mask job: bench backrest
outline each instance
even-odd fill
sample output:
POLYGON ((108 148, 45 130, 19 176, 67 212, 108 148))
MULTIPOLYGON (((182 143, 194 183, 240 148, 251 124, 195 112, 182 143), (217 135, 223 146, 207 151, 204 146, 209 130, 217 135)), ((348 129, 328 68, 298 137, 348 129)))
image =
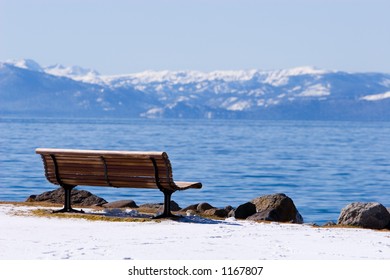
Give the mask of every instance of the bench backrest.
POLYGON ((173 182, 171 165, 168 156, 165 152, 140 152, 118 151, 88 150, 52 149, 37 149, 36 153, 41 155, 44 163, 46 177, 52 184, 74 186, 80 185, 89 186, 103 186, 139 188, 157 188, 176 191, 175 183, 173 182))

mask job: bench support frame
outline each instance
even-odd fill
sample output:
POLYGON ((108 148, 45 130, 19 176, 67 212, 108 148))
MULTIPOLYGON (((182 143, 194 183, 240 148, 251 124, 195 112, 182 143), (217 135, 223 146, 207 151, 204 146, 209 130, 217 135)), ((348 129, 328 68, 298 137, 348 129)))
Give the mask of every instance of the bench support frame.
POLYGON ((151 162, 152 161, 154 169, 155 175, 155 179, 157 187, 164 193, 164 208, 163 213, 152 218, 154 219, 167 218, 180 218, 180 216, 175 216, 177 215, 172 214, 170 205, 171 203, 171 197, 174 191, 168 190, 163 188, 160 182, 158 167, 155 158, 151 157, 150 158, 151 162))
POLYGON ((52 213, 86 213, 82 210, 77 210, 71 207, 71 193, 72 189, 76 186, 68 186, 70 185, 64 186, 63 185, 61 186, 64 190, 65 196, 64 202, 64 206, 62 209, 53 211, 52 213))
POLYGON ((182 217, 180 216, 174 215, 171 211, 170 202, 171 204, 171 196, 173 192, 171 191, 165 191, 165 190, 163 191, 164 195, 164 208, 163 213, 154 217, 153 218, 153 219, 168 218, 178 219, 182 217))
POLYGON ((55 175, 56 179, 59 184, 64 190, 65 197, 64 200, 64 206, 63 208, 59 210, 53 211, 53 213, 84 213, 84 211, 82 210, 77 210, 72 208, 71 205, 71 193, 72 189, 76 187, 72 185, 64 184, 61 179, 59 173, 57 161, 55 157, 55 155, 51 154, 50 156, 53 162, 55 170, 55 175))

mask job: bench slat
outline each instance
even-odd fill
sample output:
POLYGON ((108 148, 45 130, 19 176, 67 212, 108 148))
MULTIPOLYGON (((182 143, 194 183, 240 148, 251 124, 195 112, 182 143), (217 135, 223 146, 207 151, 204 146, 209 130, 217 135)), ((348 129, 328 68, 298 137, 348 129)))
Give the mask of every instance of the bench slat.
MULTIPOLYGON (((118 181, 114 181, 112 182, 111 183, 112 187, 119 188, 141 188, 158 189, 157 185, 155 183, 149 182, 130 182, 118 181)), ((102 181, 84 181, 84 183, 79 185, 80 181, 78 180, 71 179, 67 179, 63 181, 65 182, 64 183, 71 185, 85 186, 108 187, 108 185, 102 181)))
MULTIPOLYGON (((151 177, 155 178, 155 171, 152 169, 144 169, 140 168, 132 169, 116 169, 108 168, 107 176, 110 178, 114 176, 121 176, 125 177, 140 176, 151 177)), ((102 167, 97 169, 91 169, 87 167, 73 168, 75 167, 62 167, 60 173, 61 177, 65 176, 69 174, 74 174, 97 175, 95 176, 102 175, 106 175, 104 170, 102 167)), ((48 167, 47 172, 48 173, 55 177, 55 171, 54 167, 48 167)), ((160 180, 167 179, 165 180, 170 180, 171 176, 160 176, 160 180)), ((166 173, 166 169, 159 169, 159 173, 162 174, 166 173)))
MULTIPOLYGON (((82 159, 72 159, 74 160, 68 159, 70 160, 60 158, 56 158, 56 160, 58 164, 70 165, 98 165, 102 166, 104 161, 100 158, 82 159)), ((142 160, 138 161, 134 159, 128 159, 130 160, 125 159, 121 160, 113 161, 106 159, 105 160, 106 164, 108 165, 133 166, 149 166, 153 167, 153 163, 150 159, 146 160, 142 160)), ((166 161, 160 160, 156 160, 157 165, 164 165, 166 161)), ((51 157, 45 156, 46 160, 51 161, 51 157)))
MULTIPOLYGON (((116 156, 118 157, 110 156, 102 156, 104 155, 98 156, 100 155, 86 156, 76 154, 72 156, 58 155, 54 154, 56 155, 56 159, 66 161, 86 161, 95 160, 100 161, 102 157, 106 160, 108 161, 117 162, 141 162, 139 163, 145 162, 149 163, 151 158, 153 158, 157 161, 163 161, 167 159, 161 156, 162 155, 153 156, 149 156, 141 158, 137 157, 127 156, 116 156)), ((46 156, 50 157, 50 154, 44 154, 44 156, 46 156)))
POLYGON ((42 148, 35 149, 37 154, 54 154, 63 156, 67 156, 71 157, 76 155, 95 156, 101 156, 99 155, 108 156, 114 156, 112 157, 125 156, 139 158, 149 158, 150 156, 159 157, 165 157, 167 156, 165 152, 151 151, 141 151, 143 152, 135 151, 119 151, 97 150, 88 150, 66 149, 43 148, 42 148))
MULTIPOLYGON (((78 185, 82 185, 86 181, 94 180, 95 181, 104 181, 105 184, 106 182, 106 178, 105 174, 88 174, 72 173, 68 173, 66 174, 62 174, 61 179, 64 183, 66 183, 65 181, 70 179, 73 180, 78 180, 80 181, 78 185)), ((144 176, 138 175, 134 176, 114 175, 109 177, 109 182, 115 181, 134 182, 132 181, 143 182, 156 182, 155 177, 149 176, 144 176)), ((163 178, 159 180, 162 183, 168 183, 171 181, 170 180, 163 178)), ((54 173, 50 173, 47 175, 55 180, 55 175, 54 173)))
MULTIPOLYGON (((143 177, 150 177, 155 178, 153 170, 109 170, 108 175, 109 178, 116 176, 129 177, 136 177, 134 176, 143 177)), ((67 169, 62 169, 60 173, 61 177, 74 174, 80 175, 97 176, 106 176, 104 170, 99 170, 67 169)), ((49 172, 52 176, 56 176, 54 170, 48 170, 48 174, 49 172)), ((166 177, 163 177, 159 179, 163 179, 166 177)))

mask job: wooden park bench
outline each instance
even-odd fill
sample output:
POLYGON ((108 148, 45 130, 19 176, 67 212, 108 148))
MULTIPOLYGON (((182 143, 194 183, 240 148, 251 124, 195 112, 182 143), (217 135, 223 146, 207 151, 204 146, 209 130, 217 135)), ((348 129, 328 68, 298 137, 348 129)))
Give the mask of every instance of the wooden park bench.
POLYGON ((167 154, 163 152, 114 151, 94 150, 49 149, 43 148, 37 148, 36 153, 41 155, 44 164, 45 174, 48 181, 54 184, 59 185, 63 188, 65 193, 64 208, 55 212, 81 212, 71 207, 71 192, 74 187, 79 186, 99 186, 121 188, 135 188, 158 189, 164 193, 164 209, 163 213, 155 218, 175 217, 171 212, 170 203, 172 193, 178 190, 184 190, 192 188, 201 188, 202 184, 198 182, 177 182, 173 181, 171 164, 167 154))

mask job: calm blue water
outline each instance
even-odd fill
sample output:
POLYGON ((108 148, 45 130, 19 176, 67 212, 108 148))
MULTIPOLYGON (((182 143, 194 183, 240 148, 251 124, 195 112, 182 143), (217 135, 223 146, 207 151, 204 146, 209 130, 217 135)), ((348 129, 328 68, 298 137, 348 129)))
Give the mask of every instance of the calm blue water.
MULTIPOLYGON (((306 222, 322 223, 330 220, 336 221, 341 209, 350 202, 361 201, 375 201, 390 207, 390 123, 330 122, 319 122, 299 121, 284 122, 225 120, 142 120, 138 119, 122 120, 74 119, 28 119, 0 118, 0 201, 24 201, 29 195, 42 193, 55 187, 45 180, 41 158, 33 152, 38 147, 128 150, 162 150, 167 152, 172 162, 175 180, 201 181, 205 187, 201 190, 190 190, 175 193, 172 198, 183 207, 191 204, 206 201, 219 208, 230 204, 235 207, 252 199, 262 195, 282 192, 291 197, 306 222)), ((156 190, 119 189, 83 187, 110 201, 125 199, 133 199, 139 204, 147 202, 162 202, 162 194, 156 190)))

